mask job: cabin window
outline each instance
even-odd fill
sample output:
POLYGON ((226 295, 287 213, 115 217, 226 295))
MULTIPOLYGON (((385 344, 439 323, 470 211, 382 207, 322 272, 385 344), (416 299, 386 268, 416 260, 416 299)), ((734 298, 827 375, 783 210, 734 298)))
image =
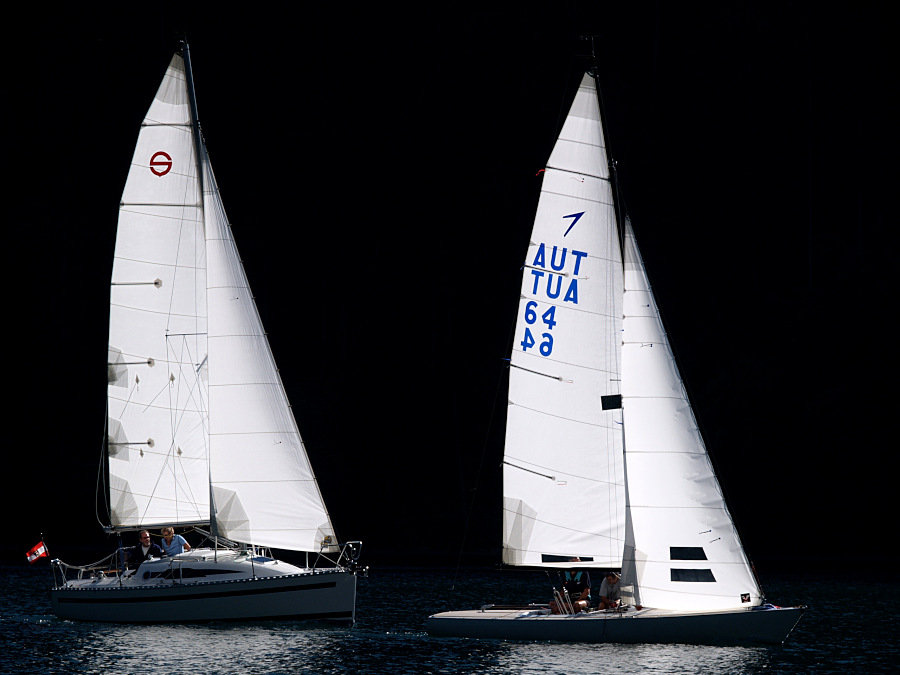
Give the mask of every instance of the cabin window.
POLYGON ((708 560, 702 547, 670 547, 670 560, 708 560))
POLYGON ((144 579, 156 578, 163 579, 178 579, 201 578, 209 576, 240 573, 240 570, 184 567, 171 567, 162 571, 156 572, 145 571, 143 575, 144 579))
POLYGON ((176 578, 180 575, 180 577, 185 579, 190 578, 199 578, 218 575, 239 573, 239 570, 225 569, 195 568, 184 567, 180 570, 173 570, 176 578))
POLYGON ((716 581, 711 569, 681 569, 671 568, 671 582, 714 582, 716 581))

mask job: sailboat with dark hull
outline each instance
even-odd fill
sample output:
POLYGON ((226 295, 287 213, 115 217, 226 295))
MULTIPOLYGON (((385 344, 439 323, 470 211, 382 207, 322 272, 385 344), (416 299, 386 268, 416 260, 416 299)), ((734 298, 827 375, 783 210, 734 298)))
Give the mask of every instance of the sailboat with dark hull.
POLYGON ((768 605, 747 558, 712 467, 665 332, 634 234, 616 187, 615 164, 608 154, 600 101, 594 76, 585 73, 546 167, 523 275, 516 330, 511 357, 503 472, 503 563, 507 566, 550 569, 594 568, 621 571, 621 606, 608 610, 553 614, 545 604, 520 607, 489 605, 475 610, 442 612, 426 618, 427 631, 432 635, 507 639, 599 642, 780 643, 788 636, 806 608, 768 605))
POLYGON ((129 570, 121 551, 95 565, 76 566, 53 560, 55 587, 49 592, 54 613, 65 619, 123 622, 154 622, 266 619, 325 619, 352 624, 355 619, 356 567, 360 542, 339 544, 286 395, 229 225, 198 121, 188 45, 172 59, 143 122, 121 201, 111 282, 105 468, 108 475, 109 533, 173 526, 180 529, 206 528, 209 545, 176 555, 152 558, 129 570), (292 551, 305 562, 301 567, 274 558, 272 550, 292 551))

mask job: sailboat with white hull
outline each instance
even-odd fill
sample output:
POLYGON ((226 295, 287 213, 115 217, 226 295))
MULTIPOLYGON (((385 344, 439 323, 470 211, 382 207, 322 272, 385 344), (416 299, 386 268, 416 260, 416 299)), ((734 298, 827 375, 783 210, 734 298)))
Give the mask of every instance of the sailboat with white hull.
POLYGON ((358 542, 339 544, 287 398, 232 235, 199 126, 187 44, 172 59, 142 125, 120 205, 110 301, 107 440, 103 462, 108 476, 109 533, 169 527, 206 527, 210 546, 171 556, 152 557, 129 570, 120 551, 95 565, 75 566, 53 560, 55 586, 50 593, 53 610, 59 618, 119 622, 152 622, 270 619, 323 619, 354 623, 358 542), (271 549, 306 552, 302 568, 273 558, 271 549))
POLYGON ((503 466, 503 564, 510 566, 565 569, 584 568, 621 569, 622 605, 612 610, 552 614, 547 605, 511 606, 488 605, 476 610, 443 612, 426 618, 427 629, 431 635, 508 639, 601 642, 780 643, 787 637, 806 607, 782 608, 767 604, 746 556, 711 465, 662 324, 633 231, 617 192, 614 162, 608 156, 598 91, 593 76, 585 74, 546 167, 524 270, 516 330, 511 357, 506 436, 503 466))

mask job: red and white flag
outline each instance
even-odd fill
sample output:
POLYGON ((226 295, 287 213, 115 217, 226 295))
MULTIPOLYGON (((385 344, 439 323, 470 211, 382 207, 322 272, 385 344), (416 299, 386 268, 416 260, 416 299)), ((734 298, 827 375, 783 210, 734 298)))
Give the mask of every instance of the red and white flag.
POLYGON ((27 556, 29 563, 33 563, 39 558, 48 556, 47 548, 43 541, 41 541, 31 549, 27 552, 26 557, 27 556))

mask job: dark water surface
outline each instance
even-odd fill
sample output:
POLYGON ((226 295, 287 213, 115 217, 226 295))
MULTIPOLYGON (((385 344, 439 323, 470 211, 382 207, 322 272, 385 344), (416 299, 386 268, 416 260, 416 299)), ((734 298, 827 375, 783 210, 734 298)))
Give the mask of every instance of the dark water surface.
POLYGON ((356 627, 351 629, 296 622, 188 625, 130 626, 60 621, 51 614, 46 592, 52 581, 49 570, 42 560, 39 567, 0 567, 0 645, 3 657, 0 672, 89 674, 176 673, 230 674, 285 673, 572 673, 866 673, 899 672, 900 650, 897 643, 900 584, 883 579, 836 580, 820 576, 786 575, 763 579, 769 600, 779 605, 806 604, 811 607, 785 645, 776 647, 716 647, 676 645, 586 645, 484 641, 428 637, 424 630, 424 616, 439 611, 476 607, 491 601, 523 602, 548 600, 551 584, 545 574, 480 570, 374 569, 368 579, 359 579, 356 627))

